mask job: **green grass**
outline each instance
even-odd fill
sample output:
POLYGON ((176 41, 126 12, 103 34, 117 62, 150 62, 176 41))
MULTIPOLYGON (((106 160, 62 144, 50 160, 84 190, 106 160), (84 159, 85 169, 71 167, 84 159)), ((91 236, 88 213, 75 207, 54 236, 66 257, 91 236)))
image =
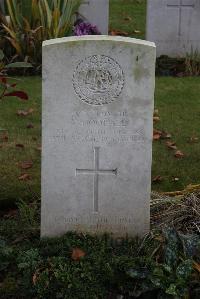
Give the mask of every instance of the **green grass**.
POLYGON ((127 35, 132 37, 144 39, 145 35, 146 13, 146 0, 110 0, 110 31, 117 30, 123 31, 129 34, 127 35))
MULTIPOLYGON (((172 134, 172 140, 175 141, 178 147, 186 156, 182 159, 178 159, 174 157, 174 151, 168 150, 164 141, 154 141, 153 146, 153 158, 152 177, 160 175, 164 178, 161 183, 152 185, 152 190, 165 191, 169 191, 182 189, 187 185, 191 183, 200 183, 200 158, 199 154, 200 150, 200 142, 194 143, 188 143, 188 139, 192 136, 199 137, 200 141, 199 124, 200 114, 200 78, 175 78, 165 77, 156 79, 155 107, 159 109, 160 122, 155 125, 156 128, 165 130, 172 134), (173 183, 173 177, 178 177, 179 181, 173 183)), ((1 179, 0 186, 0 201, 7 204, 21 198, 26 199, 30 199, 36 196, 40 198, 40 152, 36 149, 41 143, 40 137, 41 133, 41 78, 37 77, 27 77, 21 79, 19 86, 28 92, 30 98, 27 102, 23 102, 16 99, 7 99, 0 103, 1 107, 0 111, 1 127, 8 130, 9 142, 1 142, 0 153, 0 164, 1 162, 0 175, 1 179), (17 164, 21 161, 27 160, 33 161, 33 167, 27 170, 21 171, 17 164), (34 108, 33 114, 25 117, 16 115, 17 110, 25 109, 34 108), (31 175, 30 181, 21 181, 18 179, 21 173, 27 173, 31 175), (29 130, 25 127, 31 122, 35 127, 29 130), (24 149, 15 147, 17 143, 24 144, 24 149)))
POLYGON ((164 178, 163 182, 158 185, 153 185, 153 189, 165 191, 169 191, 183 189, 187 184, 194 183, 200 183, 200 171, 199 167, 200 163, 200 136, 199 126, 200 112, 200 78, 175 78, 165 77, 156 79, 155 107, 159 109, 160 122, 154 127, 165 130, 172 134, 172 140, 176 142, 178 149, 182 151, 185 155, 185 157, 181 159, 174 158, 174 151, 166 149, 165 141, 154 141, 153 146, 153 160, 152 175, 155 176, 160 175, 164 178), (191 137, 195 137, 199 138, 198 143, 189 143, 188 141, 191 137), (179 181, 173 183, 173 177, 178 177, 179 181))
MULTIPOLYGON (((40 196, 40 152, 37 148, 41 143, 40 137, 41 133, 40 129, 41 111, 41 79, 37 77, 21 78, 18 84, 18 89, 26 90, 29 95, 29 100, 25 102, 12 98, 8 98, 0 103, 1 108, 0 111, 0 120, 1 118, 0 128, 8 130, 8 142, 0 142, 1 145, 0 150, 0 201, 7 204, 14 201, 19 198, 30 199, 30 197, 40 196), (33 161, 33 168, 21 170, 17 164, 22 161, 29 161, 29 160, 33 161), (17 110, 27 110, 32 107, 34 111, 30 116, 17 116, 17 110), (22 173, 27 173, 31 175, 31 180, 27 181, 21 181, 18 179, 22 173), (23 144, 25 148, 17 148, 15 144, 23 144), (27 129, 27 124, 33 124, 34 128, 27 129)), ((0 135, 2 138, 2 132, 0 135)))

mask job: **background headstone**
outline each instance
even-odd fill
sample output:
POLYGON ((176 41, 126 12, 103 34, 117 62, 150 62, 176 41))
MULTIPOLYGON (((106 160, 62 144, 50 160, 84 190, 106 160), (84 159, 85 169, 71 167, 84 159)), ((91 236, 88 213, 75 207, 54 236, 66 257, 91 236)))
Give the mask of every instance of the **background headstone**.
POLYGON ((155 42, 157 50, 157 56, 163 55, 167 55, 172 57, 183 56, 191 52, 191 49, 200 51, 200 0, 148 0, 147 14, 147 18, 146 39, 155 42))
POLYGON ((83 4, 81 5, 79 9, 79 13, 88 21, 92 24, 97 26, 97 27, 101 33, 102 34, 108 34, 109 18, 109 0, 83 0, 83 4))
POLYGON ((41 236, 54 236, 62 234, 69 230, 95 233, 104 232, 110 232, 116 236, 135 235, 140 235, 148 231, 149 227, 151 172, 152 125, 155 64, 155 45, 149 42, 129 38, 101 36, 87 36, 78 38, 72 37, 45 41, 43 45, 43 120, 42 133, 43 137, 42 146, 42 219, 41 236))

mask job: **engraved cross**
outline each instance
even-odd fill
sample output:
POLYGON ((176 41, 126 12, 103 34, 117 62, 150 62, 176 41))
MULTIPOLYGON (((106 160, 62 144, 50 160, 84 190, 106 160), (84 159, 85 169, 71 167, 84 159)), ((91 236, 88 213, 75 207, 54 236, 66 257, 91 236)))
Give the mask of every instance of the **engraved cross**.
POLYGON ((181 32, 182 18, 183 9, 186 8, 194 8, 195 6, 194 2, 193 4, 189 4, 189 3, 187 4, 183 2, 185 0, 179 0, 179 4, 167 4, 167 7, 170 8, 178 8, 179 19, 177 20, 179 20, 178 35, 181 36, 181 33, 183 32, 181 32))
POLYGON ((99 164, 99 147, 94 147, 94 169, 76 169, 76 175, 80 174, 89 175, 93 175, 93 206, 94 212, 98 212, 98 203, 99 191, 98 193, 99 187, 99 175, 117 175, 117 168, 115 169, 100 169, 99 164))

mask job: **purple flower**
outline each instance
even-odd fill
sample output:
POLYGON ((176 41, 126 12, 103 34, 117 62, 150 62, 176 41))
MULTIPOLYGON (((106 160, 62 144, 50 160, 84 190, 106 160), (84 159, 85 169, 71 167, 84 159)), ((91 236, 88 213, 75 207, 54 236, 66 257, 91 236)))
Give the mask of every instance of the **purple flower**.
POLYGON ((99 35, 101 34, 98 29, 97 26, 91 24, 87 22, 82 21, 78 23, 77 23, 74 28, 74 34, 75 36, 90 35, 99 35))

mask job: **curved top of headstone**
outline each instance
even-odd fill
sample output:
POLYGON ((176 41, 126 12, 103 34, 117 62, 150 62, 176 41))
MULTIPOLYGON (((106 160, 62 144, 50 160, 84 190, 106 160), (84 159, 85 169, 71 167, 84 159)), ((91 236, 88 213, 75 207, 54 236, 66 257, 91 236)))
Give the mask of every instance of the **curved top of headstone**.
POLYGON ((47 40, 43 42, 43 47, 52 45, 65 43, 68 42, 91 41, 113 41, 127 43, 136 44, 152 47, 156 47, 154 42, 138 39, 127 37, 118 36, 98 35, 86 35, 84 36, 78 36, 66 37, 54 39, 47 40))

